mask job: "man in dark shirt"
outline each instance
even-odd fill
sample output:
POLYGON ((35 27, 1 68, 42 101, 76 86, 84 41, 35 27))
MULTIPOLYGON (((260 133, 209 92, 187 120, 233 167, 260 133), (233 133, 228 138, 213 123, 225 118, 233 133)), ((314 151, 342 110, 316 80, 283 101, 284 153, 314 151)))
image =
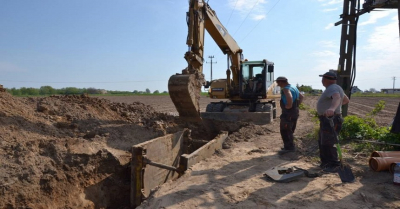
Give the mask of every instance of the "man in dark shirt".
POLYGON ((319 116, 320 124, 320 130, 318 139, 321 163, 320 167, 327 172, 337 172, 338 167, 340 164, 338 157, 337 151, 335 146, 338 142, 336 136, 338 136, 342 126, 343 120, 341 113, 341 105, 349 103, 349 98, 345 95, 343 90, 340 86, 336 84, 337 77, 335 73, 331 72, 328 72, 319 76, 322 77, 322 83, 326 90, 322 94, 319 99, 317 103, 317 111, 319 116), (334 123, 334 128, 331 127, 329 119, 331 118, 334 123), (336 134, 333 132, 334 130, 336 134))

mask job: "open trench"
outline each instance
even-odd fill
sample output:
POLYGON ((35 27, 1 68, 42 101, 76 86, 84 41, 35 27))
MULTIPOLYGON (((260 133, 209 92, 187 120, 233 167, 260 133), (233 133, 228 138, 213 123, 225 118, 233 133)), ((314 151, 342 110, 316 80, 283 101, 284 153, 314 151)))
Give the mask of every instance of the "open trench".
POLYGON ((208 133, 201 124, 192 124, 182 123, 173 113, 159 112, 152 107, 136 101, 123 103, 111 101, 103 98, 89 97, 85 95, 75 96, 54 96, 38 98, 26 98, 14 97, 3 91, 0 95, 0 158, 1 162, 0 175, 0 208, 130 208, 131 170, 132 146, 188 128, 192 130, 191 135, 192 139, 202 144, 214 138, 218 133, 208 133))

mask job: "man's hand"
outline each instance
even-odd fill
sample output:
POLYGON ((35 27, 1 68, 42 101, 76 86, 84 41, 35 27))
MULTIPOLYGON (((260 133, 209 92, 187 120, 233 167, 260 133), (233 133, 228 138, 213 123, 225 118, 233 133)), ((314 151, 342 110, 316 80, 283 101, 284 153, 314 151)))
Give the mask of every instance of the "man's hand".
POLYGON ((327 109, 325 112, 325 116, 330 117, 334 115, 335 111, 335 109, 327 109))
POLYGON ((342 103, 342 105, 348 104, 350 101, 348 97, 346 96, 348 95, 344 95, 342 103))
POLYGON ((304 97, 303 94, 299 93, 299 106, 303 101, 304 97))
POLYGON ((332 96, 332 102, 330 107, 325 112, 325 116, 328 116, 329 117, 334 115, 336 108, 338 108, 341 102, 341 98, 339 93, 334 93, 332 96))

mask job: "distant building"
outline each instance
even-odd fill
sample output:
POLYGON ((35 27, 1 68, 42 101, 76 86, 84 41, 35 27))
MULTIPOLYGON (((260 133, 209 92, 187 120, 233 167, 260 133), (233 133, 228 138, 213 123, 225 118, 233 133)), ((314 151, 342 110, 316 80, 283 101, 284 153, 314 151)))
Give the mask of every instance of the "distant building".
POLYGON ((351 90, 351 94, 353 94, 358 92, 362 92, 362 90, 360 90, 357 86, 353 86, 351 90))
POLYGON ((99 93, 102 94, 107 94, 108 92, 107 91, 103 89, 99 89, 99 93))
POLYGON ((396 89, 391 88, 389 89, 381 89, 382 94, 383 93, 390 94, 396 93, 394 94, 400 94, 400 88, 394 88, 396 89))

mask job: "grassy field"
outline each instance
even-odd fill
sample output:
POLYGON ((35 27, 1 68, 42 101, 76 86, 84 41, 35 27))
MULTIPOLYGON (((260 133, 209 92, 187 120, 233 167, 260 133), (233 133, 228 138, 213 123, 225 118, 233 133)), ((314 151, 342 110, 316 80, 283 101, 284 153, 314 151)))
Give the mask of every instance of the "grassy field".
POLYGON ((356 93, 351 95, 353 97, 399 97, 400 99, 400 94, 394 94, 378 93, 356 93))

